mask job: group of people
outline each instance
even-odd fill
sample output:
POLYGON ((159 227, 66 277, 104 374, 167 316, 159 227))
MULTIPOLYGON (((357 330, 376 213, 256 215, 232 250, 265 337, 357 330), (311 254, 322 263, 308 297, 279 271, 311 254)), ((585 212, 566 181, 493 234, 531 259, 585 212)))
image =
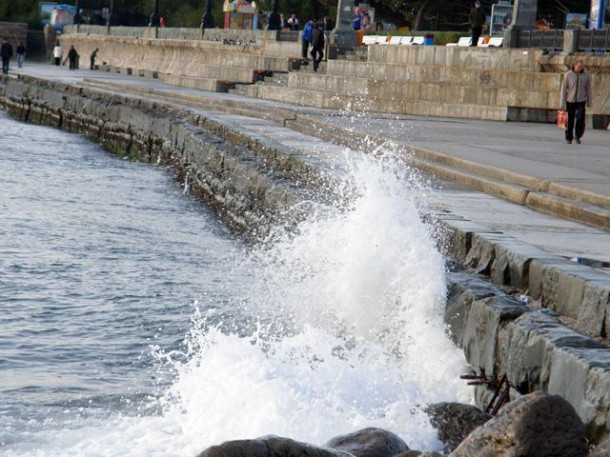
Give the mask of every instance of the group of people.
POLYGON ((321 22, 311 18, 305 25, 301 34, 302 44, 302 59, 303 63, 309 62, 308 51, 311 47, 311 59, 313 63, 313 71, 317 72, 321 61, 324 57, 324 48, 329 39, 328 33, 332 30, 332 23, 328 17, 326 17, 321 22))
MULTIPOLYGON (((66 58, 62 61, 63 54, 63 50, 59 42, 57 42, 53 50, 53 62, 55 66, 65 65, 66 61, 69 61, 69 70, 74 70, 78 69, 79 58, 80 56, 74 47, 74 45, 71 45, 66 58)), ((100 48, 95 48, 90 57, 90 69, 93 70, 95 69, 95 62, 100 48)))
MULTIPOLYGON (((2 58, 2 74, 8 74, 9 70, 10 60, 13 56, 13 47, 9 40, 5 37, 0 48, 0 55, 2 58)), ((16 51, 17 55, 17 59, 18 67, 21 69, 25 60, 26 52, 26 48, 22 41, 19 41, 16 51)))
MULTIPOLYGON (((2 74, 8 74, 9 70, 10 61, 13 57, 14 53, 12 44, 9 42, 8 38, 3 38, 0 48, 0 55, 2 58, 2 74)), ((78 61, 79 55, 72 44, 63 63, 69 62, 69 70, 75 70, 78 68, 78 61)), ((18 68, 22 68, 25 60, 27 50, 23 42, 19 41, 16 51, 18 68)), ((53 61, 54 65, 58 66, 62 65, 63 50, 60 44, 57 42, 53 50, 53 61)), ((99 49, 97 48, 90 54, 90 68, 92 71, 95 67, 95 63, 99 49)))
MULTIPOLYGON (((300 22, 295 13, 292 13, 290 17, 287 20, 284 16, 284 14, 280 14, 280 25, 282 30, 298 31, 300 28, 300 22)), ((334 25, 333 22, 327 14, 321 21, 315 21, 322 29, 326 33, 332 30, 334 25)), ((309 21, 304 25, 306 26, 311 21, 309 21)))

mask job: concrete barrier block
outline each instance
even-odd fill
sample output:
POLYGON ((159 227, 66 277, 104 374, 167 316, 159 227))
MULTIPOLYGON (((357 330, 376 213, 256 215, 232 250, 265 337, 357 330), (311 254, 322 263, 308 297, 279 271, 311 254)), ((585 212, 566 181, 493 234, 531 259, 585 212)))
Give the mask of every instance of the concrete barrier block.
POLYGON ((453 340, 461 347, 465 338, 467 325, 472 305, 476 301, 491 297, 504 295, 504 293, 501 289, 486 281, 479 277, 475 276, 458 273, 454 273, 448 276, 449 285, 448 298, 445 314, 445 322, 448 326, 453 340))
POLYGON ((587 427, 587 434, 593 442, 599 443, 606 439, 610 434, 610 426, 609 422, 610 414, 610 378, 607 361, 600 363, 600 366, 592 366, 588 373, 584 398, 581 404, 580 412, 587 427))
MULTIPOLYGON (((552 308, 560 314, 576 319, 580 319, 582 328, 592 332, 601 325, 591 322, 596 319, 602 323, 605 318, 606 311, 600 301, 606 290, 607 274, 595 270, 589 267, 577 264, 566 259, 536 259, 531 261, 529 276, 530 294, 536 299, 542 298, 543 304, 552 308), (585 297, 585 287, 589 291, 585 297)), ((601 331, 594 336, 599 336, 601 331)))
POLYGON ((587 281, 584 286, 583 297, 575 325, 578 330, 590 336, 597 337, 601 336, 607 339, 608 337, 607 333, 608 329, 605 325, 608 318, 608 309, 610 301, 610 279, 605 280, 601 279, 587 281))
POLYGON ((508 240, 501 240, 494 245, 494 259, 491 265, 490 272, 490 276, 493 282, 518 288, 525 291, 529 288, 529 278, 530 262, 536 258, 543 258, 549 256, 545 252, 531 245, 522 242, 516 239, 508 240))
POLYGON ((497 364, 506 359, 506 355, 499 352, 505 352, 506 348, 502 348, 499 342, 500 329, 509 322, 529 311, 524 305, 511 296, 503 294, 497 296, 474 301, 470 307, 463 335, 462 346, 467 359, 475 368, 489 375, 502 375, 497 364))
POLYGON ((558 322, 556 318, 537 312, 533 312, 521 316, 513 322, 509 329, 507 359, 505 363, 505 371, 511 383, 522 393, 527 393, 539 390, 547 391, 551 368, 551 361, 553 350, 553 343, 548 339, 542 338, 533 330, 551 325, 556 326, 558 322))
POLYGON ((511 383, 523 393, 539 390, 545 390, 552 394, 560 395, 565 398, 572 404, 587 427, 589 438, 597 443, 610 434, 610 409, 610 351, 607 346, 594 339, 580 334, 575 330, 565 326, 555 317, 547 315, 542 312, 533 312, 521 316, 510 324, 510 334, 507 367, 507 374, 511 383))

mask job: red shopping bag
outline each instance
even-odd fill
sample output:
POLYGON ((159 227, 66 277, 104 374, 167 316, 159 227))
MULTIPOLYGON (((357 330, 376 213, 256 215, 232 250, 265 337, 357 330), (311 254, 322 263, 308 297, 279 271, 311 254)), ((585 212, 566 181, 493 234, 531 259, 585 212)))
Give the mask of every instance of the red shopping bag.
POLYGON ((557 113, 557 127, 561 129, 565 129, 567 125, 567 112, 564 110, 558 110, 557 113))

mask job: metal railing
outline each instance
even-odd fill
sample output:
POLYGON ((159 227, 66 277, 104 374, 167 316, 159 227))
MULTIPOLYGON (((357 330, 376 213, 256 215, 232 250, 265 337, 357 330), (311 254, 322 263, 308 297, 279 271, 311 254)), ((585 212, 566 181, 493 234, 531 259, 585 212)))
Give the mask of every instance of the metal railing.
POLYGON ((559 29, 549 30, 523 30, 519 31, 518 40, 518 48, 533 48, 548 49, 549 51, 584 52, 610 52, 610 28, 598 30, 563 30, 559 29), (571 49, 564 49, 565 45, 564 36, 569 33, 573 35, 573 40, 569 39, 568 42, 573 44, 566 45, 571 49))
MULTIPOLYGON (((213 41, 240 44, 258 44, 268 41, 281 41, 280 35, 277 31, 255 30, 241 30, 233 29, 229 30, 219 29, 181 28, 149 27, 98 26, 80 24, 82 25, 70 25, 64 26, 63 33, 68 34, 83 34, 152 39, 171 39, 191 41, 213 41)), ((291 39, 294 37, 286 37, 291 39)))
POLYGON ((553 51, 563 50, 564 40, 564 30, 560 29, 546 30, 522 30, 519 32, 518 47, 523 48, 537 48, 546 49, 553 51))
POLYGON ((610 28, 597 30, 580 30, 578 38, 578 51, 585 52, 610 52, 610 28))

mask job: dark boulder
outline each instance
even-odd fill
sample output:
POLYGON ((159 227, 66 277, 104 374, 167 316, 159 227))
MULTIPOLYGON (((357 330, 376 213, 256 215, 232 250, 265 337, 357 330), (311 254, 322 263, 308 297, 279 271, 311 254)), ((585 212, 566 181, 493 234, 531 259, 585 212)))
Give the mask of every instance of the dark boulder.
POLYGON ((558 457, 585 457, 588 452, 588 445, 585 433, 585 427, 572 406, 563 397, 536 392, 525 396, 504 406, 500 413, 472 432, 450 456, 455 457, 558 457))
POLYGON ((347 452, 357 457, 391 457, 404 452, 409 451, 409 447, 400 437, 393 433, 379 428, 367 428, 348 434, 339 436, 332 439, 326 443, 327 447, 338 450, 347 452))
POLYGON ((442 457, 442 455, 436 452, 422 452, 414 450, 409 450, 411 451, 404 452, 400 454, 398 454, 394 457, 442 457))
POLYGON ((427 406, 426 411, 434 428, 438 431, 438 438, 444 445, 445 452, 450 453, 476 428, 486 423, 492 416, 474 406, 458 403, 438 403, 427 406))
POLYGON ((216 446, 211 447, 198 454, 198 457, 354 457, 349 454, 339 450, 327 449, 318 447, 286 438, 271 436, 261 438, 252 440, 241 440, 229 441, 216 446))

